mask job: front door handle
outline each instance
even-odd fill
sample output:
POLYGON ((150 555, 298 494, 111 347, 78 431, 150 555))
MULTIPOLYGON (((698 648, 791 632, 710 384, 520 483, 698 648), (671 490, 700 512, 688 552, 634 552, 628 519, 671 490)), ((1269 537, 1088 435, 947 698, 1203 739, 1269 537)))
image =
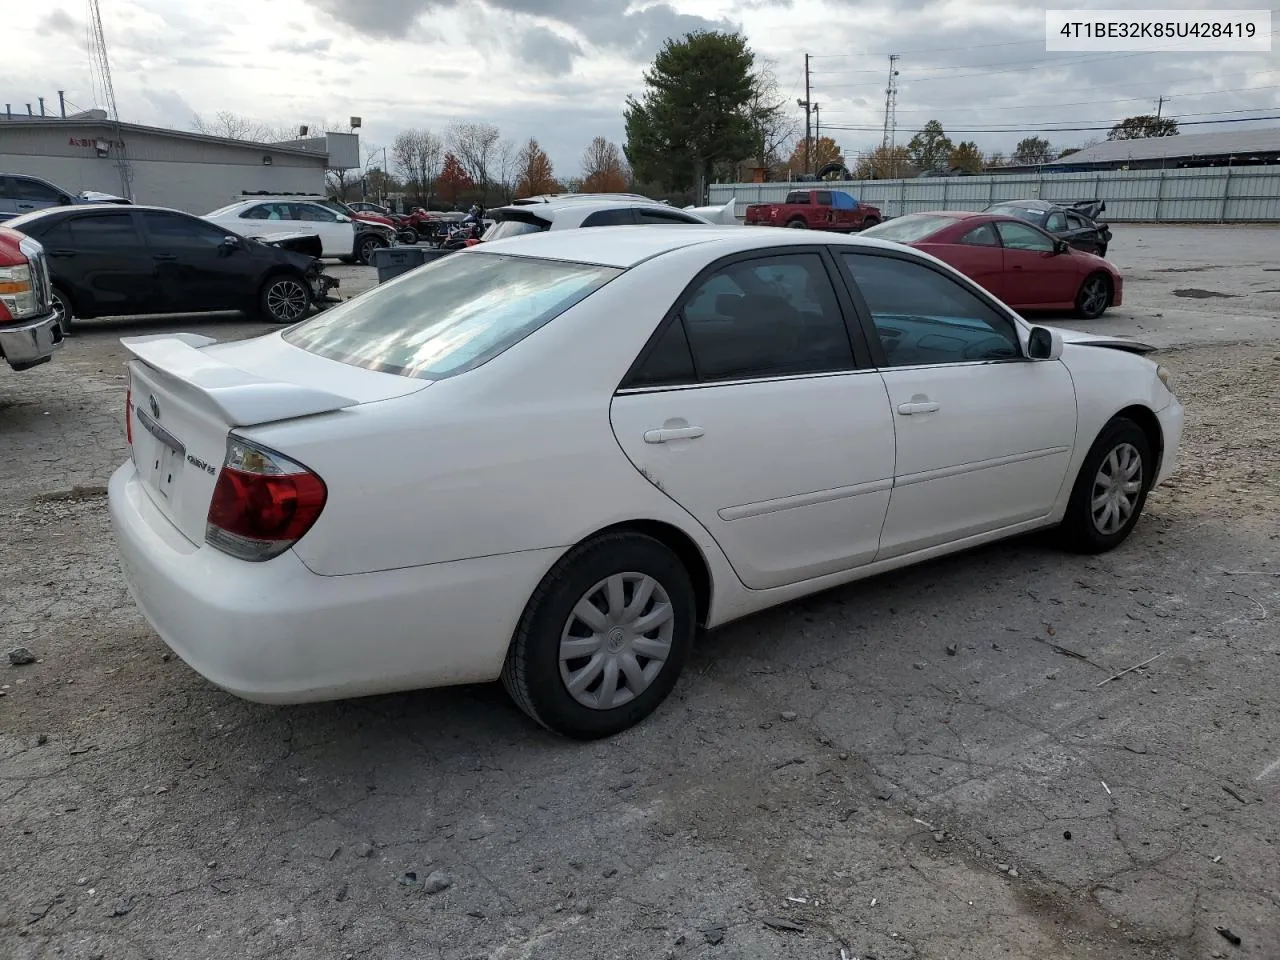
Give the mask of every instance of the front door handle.
POLYGON ((900 403, 897 409, 899 414, 904 415, 910 415, 937 412, 940 408, 940 404, 934 401, 922 400, 914 400, 911 402, 900 403))
POLYGON ((76 251, 67 249, 56 249, 50 252, 50 256, 54 258, 68 258, 76 256, 76 251))
POLYGON ((695 439, 704 436, 704 429, 698 426, 686 426, 688 427, 655 429, 644 433, 643 438, 646 443, 657 444, 682 439, 695 439))
POLYGON ((177 255, 171 254, 156 254, 152 256, 154 260, 167 262, 174 261, 178 259, 177 255))

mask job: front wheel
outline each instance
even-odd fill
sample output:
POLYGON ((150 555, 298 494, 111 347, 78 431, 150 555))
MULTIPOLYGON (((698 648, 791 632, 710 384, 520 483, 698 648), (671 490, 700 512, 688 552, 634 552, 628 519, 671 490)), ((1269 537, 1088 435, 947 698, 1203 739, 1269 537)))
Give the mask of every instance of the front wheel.
POLYGON ((1104 427, 1083 462, 1059 531, 1064 546, 1076 552, 1091 554, 1106 552, 1116 547, 1127 538, 1136 524, 1144 506, 1156 469, 1151 443, 1144 431, 1133 421, 1123 417, 1116 417, 1104 427))
POLYGON ((611 736, 635 725, 651 713, 670 693, 688 656, 696 627, 696 602, 690 576, 678 557, 662 543, 643 535, 621 532, 598 537, 570 550, 552 569, 534 592, 519 623, 503 668, 502 683, 521 710, 546 728, 574 739, 589 740, 611 736))
POLYGON ((1075 303, 1076 314, 1085 319, 1095 319, 1099 317, 1106 311, 1110 304, 1111 294, 1111 287, 1109 279, 1103 273, 1094 273, 1085 278, 1078 292, 1075 303))
POLYGON ((268 280, 261 291, 259 307, 261 315, 270 322, 285 324, 297 322, 305 317, 311 305, 311 294, 305 282, 296 277, 287 275, 274 277, 268 280))
POLYGON ((375 236, 368 236, 360 240, 357 251, 357 258, 360 264, 367 265, 371 262, 373 252, 385 246, 385 243, 379 238, 375 236))

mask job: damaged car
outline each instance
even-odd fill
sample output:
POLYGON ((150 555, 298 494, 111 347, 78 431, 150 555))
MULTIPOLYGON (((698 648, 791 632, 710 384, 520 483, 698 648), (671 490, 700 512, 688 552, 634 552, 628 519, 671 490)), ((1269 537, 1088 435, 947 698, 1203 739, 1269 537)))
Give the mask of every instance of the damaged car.
POLYGON ((1089 200, 1059 203, 1037 199, 1033 200, 1009 200, 990 205, 984 212, 1017 218, 1033 224, 1056 238, 1064 240, 1075 249, 1105 257, 1112 235, 1110 228, 1100 217, 1107 207, 1104 200, 1089 200))
POLYGON ((62 207, 35 212, 11 220, 5 225, 39 242, 47 254, 53 306, 64 334, 70 332, 73 321, 112 316, 242 311, 285 325, 302 319, 338 285, 337 280, 324 274, 320 259, 297 249, 313 249, 315 239, 301 232, 277 235, 265 241, 246 238, 185 213, 160 207, 104 205, 62 207))

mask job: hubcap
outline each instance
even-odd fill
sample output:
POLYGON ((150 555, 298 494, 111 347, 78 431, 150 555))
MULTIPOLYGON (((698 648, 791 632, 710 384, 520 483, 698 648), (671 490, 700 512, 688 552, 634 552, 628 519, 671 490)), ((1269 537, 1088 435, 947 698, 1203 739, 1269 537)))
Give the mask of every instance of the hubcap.
POLYGON ((280 320, 291 321, 301 318, 305 314, 308 301, 307 293, 300 283, 291 280, 277 282, 268 290, 267 297, 268 310, 272 316, 280 320))
POLYGON ((53 294, 51 300, 50 306, 60 328, 64 334, 68 331, 70 318, 65 305, 61 299, 57 294, 53 294))
POLYGON ((593 710, 610 710, 632 701, 653 683, 670 655, 675 623, 674 609, 667 593, 658 580, 638 572, 624 572, 602 579, 582 596, 567 619, 560 642, 559 661, 561 679, 574 701, 593 710))
POLYGON ((1113 535, 1126 524, 1134 513, 1142 489, 1143 471, 1141 456, 1133 445, 1126 443, 1115 447, 1100 465, 1093 484, 1091 507, 1093 522, 1098 532, 1104 535, 1113 535))
POLYGON ((1094 313, 1099 311, 1105 306, 1107 295, 1105 285, 1101 279, 1094 278, 1086 286, 1083 301, 1084 313, 1094 313))

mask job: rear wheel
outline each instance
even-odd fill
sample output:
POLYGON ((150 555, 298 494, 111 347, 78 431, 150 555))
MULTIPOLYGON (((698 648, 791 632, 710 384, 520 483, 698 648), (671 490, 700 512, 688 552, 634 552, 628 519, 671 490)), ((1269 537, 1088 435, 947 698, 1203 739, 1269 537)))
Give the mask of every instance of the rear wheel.
POLYGON ((62 334, 65 338, 71 334, 73 318, 71 300, 63 290, 54 284, 51 290, 51 307, 57 319, 62 334))
POLYGON ((304 281, 292 275, 282 275, 270 278, 264 286, 260 294, 259 310, 262 316, 269 321, 284 324, 294 323, 305 317, 311 305, 311 293, 304 281))
POLYGON ((786 227, 796 229, 807 229, 808 227, 806 221, 798 217, 787 222, 786 227))
POLYGON ((862 229, 867 229, 878 225, 881 221, 874 217, 869 217, 864 221, 862 229))
POLYGON ((1127 538, 1138 521, 1155 474, 1155 463, 1150 440, 1136 422, 1117 416, 1104 427, 1083 462, 1059 531, 1064 546, 1076 552, 1092 554, 1111 550, 1127 538))
POLYGON ((1111 294, 1111 283, 1104 273, 1094 273, 1086 277, 1079 290, 1075 303, 1076 314, 1085 319, 1094 319, 1101 316, 1107 309, 1110 304, 1111 294))
POLYGON ((611 736, 636 724, 650 714, 670 693, 688 656, 696 626, 696 601, 689 574, 677 556, 660 542, 643 535, 622 532, 603 535, 575 547, 555 565, 535 591, 516 630, 502 673, 503 686, 525 713, 546 728, 571 738, 587 740, 611 736))

